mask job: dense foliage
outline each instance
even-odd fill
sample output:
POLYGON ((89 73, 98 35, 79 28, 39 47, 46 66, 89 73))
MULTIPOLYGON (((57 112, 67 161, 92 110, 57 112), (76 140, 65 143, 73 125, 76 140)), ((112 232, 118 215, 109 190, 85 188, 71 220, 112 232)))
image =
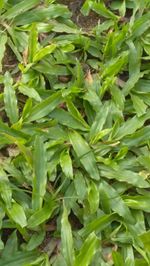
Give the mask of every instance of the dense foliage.
POLYGON ((0 99, 0 215, 0 266, 29 266, 33 265, 46 266, 139 266, 150 265, 150 124, 150 0, 116 0, 112 1, 86 0, 82 6, 80 15, 89 17, 94 14, 98 19, 95 27, 91 24, 86 27, 77 26, 71 19, 72 14, 66 6, 54 0, 22 0, 0 0, 0 99))

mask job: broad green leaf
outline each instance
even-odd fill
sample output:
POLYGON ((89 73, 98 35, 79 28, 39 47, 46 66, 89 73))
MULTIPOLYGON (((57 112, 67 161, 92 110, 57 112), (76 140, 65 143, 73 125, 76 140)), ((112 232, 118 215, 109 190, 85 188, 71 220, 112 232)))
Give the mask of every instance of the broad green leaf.
POLYGON ((34 174, 32 188, 33 186, 32 203, 33 209, 37 210, 42 208, 43 199, 46 192, 47 174, 47 160, 46 151, 44 143, 41 136, 36 136, 34 144, 34 155, 33 160, 34 174))
POLYGON ((147 196, 142 196, 138 195, 136 196, 130 196, 125 197, 125 201, 126 205, 130 207, 131 208, 139 210, 142 210, 146 212, 150 212, 150 206, 149 208, 150 204, 149 206, 150 202, 150 198, 147 196))
MULTIPOLYGON (((56 19, 58 17, 62 17, 67 19, 70 18, 71 14, 67 8, 66 6, 57 4, 51 4, 47 7, 46 8, 41 6, 40 8, 29 11, 31 10, 29 10, 20 15, 17 14, 17 16, 14 21, 16 25, 23 25, 30 24, 34 22, 41 22, 48 21, 52 19, 56 19)), ((34 2, 40 0, 33 0, 34 2)), ((29 2, 32 3, 32 2, 33 1, 29 2)), ((29 3, 26 4, 29 5, 29 3)), ((16 10, 14 11, 18 12, 16 10)))
POLYGON ((135 265, 134 264, 134 260, 135 262, 134 257, 134 255, 132 246, 130 245, 126 245, 125 247, 124 245, 123 252, 124 256, 125 266, 135 265))
POLYGON ((89 129, 89 126, 88 125, 83 118, 80 113, 71 100, 67 99, 67 106, 69 111, 74 118, 80 122, 83 126, 84 127, 88 129, 89 129))
POLYGON ((89 266, 92 259, 96 252, 99 247, 99 243, 100 244, 98 239, 95 234, 96 233, 91 233, 86 239, 83 244, 80 250, 78 255, 77 255, 75 259, 75 263, 74 266, 89 266))
POLYGON ((130 92, 136 85, 136 84, 139 80, 141 78, 144 76, 144 73, 135 72, 126 82, 123 88, 123 92, 124 96, 127 96, 130 92))
POLYGON ((140 238, 142 241, 146 250, 149 252, 150 252, 150 231, 148 231, 144 232, 144 233, 140 235, 140 238))
POLYGON ((32 251, 33 250, 40 245, 43 241, 45 236, 45 232, 43 231, 39 232, 37 232, 32 235, 29 241, 26 246, 26 250, 28 251, 32 251))
POLYGON ((69 128, 78 129, 82 131, 87 131, 87 127, 83 126, 83 124, 79 121, 74 118, 70 113, 62 109, 56 109, 50 113, 50 117, 55 119, 61 124, 68 127, 69 128))
POLYGON ((85 196, 87 191, 87 187, 85 182, 85 178, 84 177, 80 171, 78 171, 75 173, 74 182, 74 183, 77 195, 78 195, 79 199, 84 199, 85 196))
POLYGON ((95 12, 104 17, 109 18, 116 20, 118 19, 118 17, 108 9, 107 9, 103 3, 98 3, 94 2, 92 6, 92 8, 95 12))
POLYGON ((24 95, 28 96, 28 97, 33 99, 37 101, 37 102, 41 102, 41 98, 38 92, 33 88, 31 88, 25 85, 20 85, 18 88, 19 91, 24 95))
POLYGON ((136 46, 131 40, 128 41, 127 42, 127 43, 129 47, 129 75, 131 78, 131 76, 136 74, 134 73, 139 73, 140 71, 140 59, 141 55, 140 51, 137 51, 142 49, 139 49, 138 44, 137 42, 136 46))
POLYGON ((138 117, 139 117, 145 113, 146 113, 147 106, 144 102, 140 97, 133 94, 131 94, 131 98, 133 103, 133 105, 138 117))
POLYGON ((121 71, 123 67, 123 66, 127 64, 128 55, 128 51, 126 51, 124 52, 116 58, 114 59, 109 60, 103 67, 104 68, 102 73, 101 76, 103 78, 105 78, 107 76, 114 76, 118 74, 120 70, 121 71))
POLYGON ((125 139, 124 137, 123 144, 126 145, 131 148, 132 147, 137 147, 137 146, 142 144, 143 143, 147 142, 150 138, 149 137, 149 133, 150 127, 148 126, 146 126, 142 128, 131 135, 126 137, 125 139))
POLYGON ((27 252, 25 251, 18 251, 13 254, 13 256, 8 257, 7 255, 7 258, 0 258, 0 265, 6 266, 10 265, 8 266, 18 266, 33 265, 29 263, 36 261, 35 260, 38 258, 36 257, 40 254, 36 251, 31 251, 33 252, 29 251, 27 252))
POLYGON ((37 51, 38 47, 38 34, 37 27, 36 23, 33 23, 31 27, 31 29, 28 42, 28 55, 29 53, 28 57, 29 63, 32 63, 33 61, 33 59, 37 51))
POLYGON ((109 110, 109 106, 107 103, 102 106, 101 107, 99 111, 96 116, 96 117, 90 129, 90 134, 89 132, 91 142, 95 139, 96 135, 102 131, 100 130, 102 130, 107 118, 109 110))
POLYGON ((133 172, 133 171, 122 169, 114 170, 110 168, 105 169, 107 170, 102 170, 101 173, 102 176, 104 176, 109 179, 113 179, 113 178, 117 180, 118 181, 122 182, 126 182, 134 186, 141 188, 146 188, 150 187, 150 184, 145 180, 143 176, 138 173, 133 172))
POLYGON ((108 193, 109 192, 102 187, 104 186, 100 186, 99 188, 99 192, 100 202, 102 209, 106 214, 110 214, 111 212, 111 206, 109 197, 108 193))
POLYGON ((60 155, 60 163, 63 173, 64 171, 65 176, 72 179, 73 177, 73 173, 72 162, 71 158, 69 154, 69 151, 64 150, 60 155))
POLYGON ((56 44, 52 44, 50 45, 45 47, 36 52, 36 53, 33 57, 33 62, 35 62, 39 61, 44 57, 49 54, 50 54, 56 49, 57 45, 56 44))
POLYGON ((88 16, 91 8, 93 4, 93 1, 89 0, 86 0, 83 5, 81 9, 81 11, 84 16, 88 16))
POLYGON ((60 92, 56 92, 54 93, 50 96, 44 100, 40 103, 33 107, 27 119, 25 119, 29 122, 37 120, 46 116, 51 112, 61 103, 62 99, 61 93, 60 92))
POLYGON ((29 217, 28 222, 28 227, 32 229, 47 221, 51 216, 53 212, 56 207, 53 200, 51 198, 50 203, 45 203, 43 207, 44 208, 40 208, 42 209, 36 211, 29 217))
POLYGON ((35 65, 33 68, 37 71, 41 73, 47 74, 48 75, 57 76, 66 75, 70 75, 70 72, 68 68, 67 67, 67 66, 55 64, 52 64, 46 61, 42 60, 42 61, 35 65))
POLYGON ((126 12, 126 2, 127 1, 123 0, 123 4, 122 2, 119 8, 120 16, 124 17, 126 12))
POLYGON ((113 251, 112 254, 114 265, 115 266, 124 266, 124 261, 122 256, 121 253, 117 252, 118 251, 113 251))
POLYGON ((112 97, 113 100, 118 108, 122 110, 124 109, 125 98, 122 92, 117 86, 113 85, 112 87, 111 85, 111 90, 110 90, 112 97))
POLYGON ((67 210, 65 206, 66 205, 64 205, 62 217, 61 222, 61 230, 62 248, 63 256, 64 256, 67 266, 73 266, 74 264, 75 257, 74 253, 73 240, 71 227, 68 219, 68 215, 67 210))
POLYGON ((14 5, 10 8, 9 8, 7 12, 3 15, 4 19, 13 19, 17 16, 27 11, 32 8, 38 4, 39 4, 40 1, 38 0, 32 0, 29 2, 28 2, 24 0, 19 3, 15 5, 14 5))
POLYGON ((91 213, 93 213, 97 211, 99 207, 99 190, 97 184, 95 182, 91 181, 92 182, 89 182, 87 190, 88 191, 87 196, 87 197, 89 204, 91 213))
POLYGON ((94 155, 93 152, 88 144, 82 136, 78 133, 75 131, 71 131, 73 132, 69 132, 69 137, 74 150, 76 150, 75 151, 83 166, 89 175, 92 179, 99 180, 100 178, 98 170, 96 163, 96 160, 94 155))
POLYGON ((6 178, 6 181, 5 179, 1 179, 0 177, 0 195, 8 208, 11 208, 12 192, 9 182, 6 178))
POLYGON ((116 190, 111 186, 107 183, 103 181, 102 182, 100 185, 100 189, 103 189, 107 195, 108 199, 109 197, 109 202, 111 209, 115 212, 119 214, 119 216, 123 217, 126 222, 132 224, 136 223, 135 222, 135 220, 130 210, 127 206, 124 201, 116 190))
POLYGON ((7 36, 4 32, 1 36, 0 51, 0 72, 2 72, 2 61, 4 57, 6 47, 7 37, 7 36))
POLYGON ((150 15, 148 12, 147 14, 145 14, 136 20, 135 21, 135 22, 132 28, 132 35, 133 37, 131 38, 136 38, 140 36, 150 27, 149 23, 150 15))
POLYGON ((136 116, 132 117, 134 118, 129 119, 123 123, 123 124, 118 130, 114 137, 116 138, 114 139, 121 139, 125 136, 132 134, 143 125, 144 122, 142 118, 141 119, 136 116))
MULTIPOLYGON (((16 130, 7 126, 6 124, 0 121, 0 134, 6 136, 6 137, 9 136, 13 138, 11 139, 16 138, 22 140, 24 143, 25 141, 28 137, 29 136, 21 131, 17 130, 16 130)), ((9 140, 8 141, 9 143, 9 140)))
POLYGON ((12 257, 14 254, 14 253, 18 251, 18 241, 16 231, 14 230, 9 237, 5 245, 5 247, 3 251, 2 252, 1 257, 4 258, 12 257))
POLYGON ((108 128, 104 129, 96 134, 92 139, 90 142, 91 146, 93 144, 95 144, 104 137, 110 133, 112 129, 111 128, 108 128))
POLYGON ((0 0, 0 10, 3 8, 5 3, 4 0, 0 0))
POLYGON ((16 96, 15 91, 12 85, 12 79, 9 73, 7 71, 4 77, 4 85, 5 83, 4 92, 4 98, 5 108, 7 115, 10 120, 11 123, 13 124, 17 122, 18 120, 19 115, 18 112, 17 100, 16 96))
POLYGON ((9 208, 8 207, 7 212, 10 218, 22 228, 26 226, 27 224, 27 220, 24 210, 22 206, 15 202, 13 203, 12 204, 11 208, 9 208))
POLYGON ((112 214, 100 216, 100 217, 95 219, 79 231, 79 233, 82 237, 86 237, 87 236, 93 232, 97 231, 100 232, 110 225, 113 221, 118 220, 118 215, 114 213, 112 213, 112 214))

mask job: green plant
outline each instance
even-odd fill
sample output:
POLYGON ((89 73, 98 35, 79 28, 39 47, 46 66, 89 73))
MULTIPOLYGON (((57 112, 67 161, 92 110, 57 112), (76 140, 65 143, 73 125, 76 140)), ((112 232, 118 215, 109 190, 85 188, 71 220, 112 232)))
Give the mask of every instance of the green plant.
POLYGON ((85 1, 81 9, 82 14, 89 15, 91 10, 99 15, 101 20, 93 29, 79 29, 71 20, 71 13, 67 7, 54 1, 41 1, 37 0, 27 1, 4 1, 0 2, 0 29, 1 33, 0 50, 0 109, 1 118, 0 123, 0 230, 1 234, 0 247, 0 265, 21 266, 38 265, 69 266, 150 265, 149 236, 149 216, 150 210, 149 181, 150 157, 149 152, 150 140, 149 127, 150 111, 150 72, 149 67, 150 45, 150 5, 149 1, 85 1))

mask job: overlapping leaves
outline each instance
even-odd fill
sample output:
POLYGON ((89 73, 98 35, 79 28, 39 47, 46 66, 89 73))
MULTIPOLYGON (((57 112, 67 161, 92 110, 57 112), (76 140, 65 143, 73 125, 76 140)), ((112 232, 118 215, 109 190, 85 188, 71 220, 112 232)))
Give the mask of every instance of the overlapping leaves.
POLYGON ((149 17, 150 6, 149 1, 94 1, 86 0, 81 9, 82 14, 89 15, 91 10, 99 15, 100 20, 94 28, 80 29, 71 21, 71 14, 67 7, 55 1, 40 1, 36 0, 28 1, 0 1, 0 11, 1 15, 0 26, 1 35, 0 48, 0 113, 1 117, 0 126, 0 252, 0 265, 16 265, 20 266, 29 265, 79 266, 118 265, 150 265, 149 234, 149 215, 150 211, 149 182, 150 157, 149 153, 150 85, 149 67, 150 45, 149 29, 150 29, 149 17), (7 62, 6 54, 13 59, 7 62))

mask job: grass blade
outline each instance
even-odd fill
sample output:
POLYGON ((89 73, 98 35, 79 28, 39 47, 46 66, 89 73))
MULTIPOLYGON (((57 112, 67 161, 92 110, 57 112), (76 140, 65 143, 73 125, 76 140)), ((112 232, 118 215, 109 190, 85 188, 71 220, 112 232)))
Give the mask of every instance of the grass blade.
POLYGON ((9 73, 7 72, 4 77, 4 85, 5 83, 4 92, 4 98, 5 108, 7 115, 9 118, 11 123, 13 124, 17 122, 19 117, 18 107, 17 103, 17 99, 16 96, 15 91, 12 85, 12 79, 9 73))
POLYGON ((0 72, 2 72, 2 62, 5 52, 7 40, 7 36, 4 32, 1 36, 0 51, 0 72))
POLYGON ((45 146, 43 142, 42 137, 38 136, 35 138, 34 149, 34 156, 33 160, 34 170, 33 186, 32 203, 33 209, 37 210, 42 208, 43 199, 46 191, 47 175, 47 169, 46 162, 47 160, 45 146))
POLYGON ((26 120, 29 122, 37 120, 44 117, 54 110, 61 102, 62 101, 62 97, 60 92, 57 92, 53 94, 44 100, 43 101, 32 108, 31 112, 26 120))
POLYGON ((93 257, 97 250, 99 246, 99 244, 100 244, 98 239, 94 233, 91 233, 84 242, 80 250, 78 256, 77 254, 75 261, 75 265, 73 266, 89 266, 93 257))
POLYGON ((74 261, 75 257, 74 256, 74 252, 73 241, 71 228, 70 224, 68 220, 68 215, 66 207, 64 205, 63 212, 63 213, 61 221, 61 233, 62 245, 62 249, 63 255, 66 261, 67 265, 68 266, 72 266, 74 265, 74 261))
POLYGON ((69 151, 65 151, 65 150, 61 153, 60 158, 60 163, 63 173, 64 171, 65 176, 72 179, 73 177, 73 173, 72 162, 71 158, 69 154, 69 151))
POLYGON ((100 178, 97 166, 96 164, 96 160, 94 156, 93 152, 87 142, 82 138, 80 134, 74 131, 73 132, 69 132, 69 137, 72 145, 75 151, 83 166, 88 173, 90 177, 96 180, 99 180, 100 178))

